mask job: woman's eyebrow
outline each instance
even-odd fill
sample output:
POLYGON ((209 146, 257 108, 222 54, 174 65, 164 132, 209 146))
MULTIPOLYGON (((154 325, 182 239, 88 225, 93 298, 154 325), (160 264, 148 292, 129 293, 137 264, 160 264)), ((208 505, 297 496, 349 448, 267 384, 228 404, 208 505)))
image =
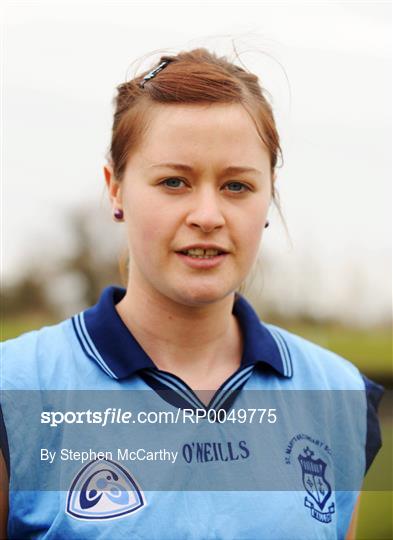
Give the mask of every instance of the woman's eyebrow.
MULTIPOLYGON (((223 171, 224 173, 229 174, 248 173, 253 172, 251 173, 263 174, 260 170, 250 167, 240 166, 227 166, 223 171)), ((192 172, 195 170, 190 166, 185 164, 170 162, 161 163, 152 165, 149 167, 151 168, 167 167, 188 172, 192 172)))

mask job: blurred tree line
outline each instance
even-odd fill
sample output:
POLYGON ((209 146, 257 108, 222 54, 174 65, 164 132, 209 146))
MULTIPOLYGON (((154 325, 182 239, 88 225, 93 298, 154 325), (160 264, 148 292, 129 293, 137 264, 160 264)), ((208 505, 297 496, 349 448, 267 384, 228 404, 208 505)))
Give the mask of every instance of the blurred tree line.
POLYGON ((71 235, 72 244, 65 254, 59 251, 55 259, 48 262, 43 254, 41 262, 32 262, 25 269, 21 278, 11 285, 2 284, 0 295, 2 318, 31 317, 53 321, 72 315, 76 311, 96 303, 102 289, 109 284, 114 283, 124 284, 124 278, 120 269, 120 264, 126 265, 125 253, 120 257, 121 249, 119 239, 101 227, 96 213, 89 213, 85 208, 72 211, 66 219, 71 235))

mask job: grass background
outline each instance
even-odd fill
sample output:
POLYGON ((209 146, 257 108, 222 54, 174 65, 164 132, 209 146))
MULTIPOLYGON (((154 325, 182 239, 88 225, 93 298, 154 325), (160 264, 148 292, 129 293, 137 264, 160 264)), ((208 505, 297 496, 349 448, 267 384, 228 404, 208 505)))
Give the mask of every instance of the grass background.
MULTIPOLYGON (((392 393, 392 331, 388 328, 359 330, 332 325, 323 326, 301 323, 289 323, 281 324, 278 320, 274 323, 325 347, 348 359, 358 367, 362 373, 383 385, 388 389, 381 403, 380 412, 383 446, 367 474, 361 499, 356 540, 393 540, 393 526, 392 511, 393 507, 392 488, 393 481, 392 464, 393 457, 392 444, 393 440, 392 417, 393 398, 392 393), (385 491, 372 491, 376 487, 385 487, 385 491)), ((2 321, 0 331, 2 341, 55 322, 38 316, 31 316, 27 319, 19 318, 2 321)))

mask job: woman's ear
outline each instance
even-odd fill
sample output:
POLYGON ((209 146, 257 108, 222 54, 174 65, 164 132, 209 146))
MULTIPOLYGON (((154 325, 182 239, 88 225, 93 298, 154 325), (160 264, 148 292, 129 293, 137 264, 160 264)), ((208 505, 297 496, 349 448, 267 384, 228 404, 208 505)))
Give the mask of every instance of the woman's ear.
POLYGON ((121 184, 115 177, 112 166, 109 163, 104 166, 104 174, 110 200, 112 207, 118 208, 122 208, 122 203, 121 184))

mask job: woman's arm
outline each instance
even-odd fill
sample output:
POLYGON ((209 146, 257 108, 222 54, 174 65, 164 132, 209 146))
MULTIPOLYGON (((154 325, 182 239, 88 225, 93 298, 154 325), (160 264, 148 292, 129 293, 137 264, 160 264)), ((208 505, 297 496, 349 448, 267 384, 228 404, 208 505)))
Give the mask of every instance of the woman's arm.
POLYGON ((8 479, 8 475, 5 462, 1 450, 0 451, 0 539, 3 540, 7 539, 7 532, 8 510, 8 496, 9 488, 8 479))
POLYGON ((346 539, 344 540, 355 540, 356 538, 356 532, 358 516, 360 500, 360 495, 359 495, 353 512, 351 520, 350 525, 347 532, 346 539))

